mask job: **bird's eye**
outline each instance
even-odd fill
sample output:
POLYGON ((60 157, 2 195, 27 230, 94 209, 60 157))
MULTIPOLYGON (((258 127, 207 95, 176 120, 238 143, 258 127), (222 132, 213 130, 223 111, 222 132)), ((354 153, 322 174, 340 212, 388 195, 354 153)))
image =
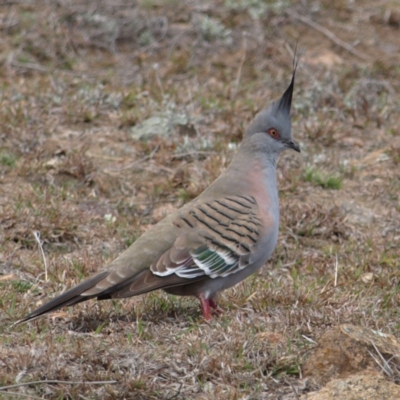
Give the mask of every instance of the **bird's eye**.
POLYGON ((280 138, 280 136, 278 130, 274 128, 270 128, 267 132, 272 138, 276 139, 280 138))

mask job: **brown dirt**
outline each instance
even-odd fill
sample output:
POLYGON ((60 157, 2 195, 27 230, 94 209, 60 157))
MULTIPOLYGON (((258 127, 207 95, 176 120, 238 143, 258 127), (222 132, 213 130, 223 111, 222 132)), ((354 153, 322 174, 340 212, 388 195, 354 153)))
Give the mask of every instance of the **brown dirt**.
POLYGON ((333 328, 324 333, 318 341, 318 346, 312 351, 310 356, 303 366, 303 372, 304 376, 313 380, 317 385, 322 386, 326 384, 333 379, 338 378, 345 379, 352 375, 364 372, 370 372, 381 373, 384 365, 390 360, 387 366, 389 371, 391 361, 394 360, 395 366, 400 356, 400 341, 396 340, 393 336, 384 334, 373 330, 352 325, 348 324, 333 328))

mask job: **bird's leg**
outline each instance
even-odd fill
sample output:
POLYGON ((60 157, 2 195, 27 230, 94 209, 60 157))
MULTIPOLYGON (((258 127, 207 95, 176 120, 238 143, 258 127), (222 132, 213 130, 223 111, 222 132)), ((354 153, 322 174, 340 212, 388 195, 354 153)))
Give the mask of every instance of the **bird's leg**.
POLYGON ((218 315, 222 314, 223 310, 219 307, 215 300, 211 298, 209 299, 205 298, 203 294, 200 294, 199 297, 201 304, 204 319, 208 321, 212 319, 211 310, 212 307, 214 313, 218 315))
POLYGON ((207 321, 211 320, 212 318, 210 307, 211 304, 208 298, 207 300, 202 293, 201 295, 200 293, 199 298, 201 305, 204 319, 207 321))

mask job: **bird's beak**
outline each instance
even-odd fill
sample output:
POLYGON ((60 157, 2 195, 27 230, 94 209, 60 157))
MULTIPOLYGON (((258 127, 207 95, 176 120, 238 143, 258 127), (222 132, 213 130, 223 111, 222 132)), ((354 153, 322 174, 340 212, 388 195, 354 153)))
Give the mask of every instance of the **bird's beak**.
POLYGON ((301 151, 299 146, 296 142, 292 141, 288 141, 286 142, 285 143, 287 148, 290 148, 300 153, 301 151))

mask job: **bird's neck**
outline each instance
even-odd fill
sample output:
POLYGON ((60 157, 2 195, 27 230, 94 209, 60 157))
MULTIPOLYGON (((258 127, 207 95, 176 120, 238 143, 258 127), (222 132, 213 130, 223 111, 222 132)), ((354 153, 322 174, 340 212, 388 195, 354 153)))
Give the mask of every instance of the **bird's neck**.
POLYGON ((278 203, 278 196, 276 176, 276 167, 277 157, 268 156, 260 152, 254 152, 251 156, 240 148, 239 150, 224 173, 203 193, 202 197, 215 196, 216 194, 228 196, 231 195, 246 195, 251 193, 267 191, 273 203, 278 203))
POLYGON ((244 152, 238 152, 235 156, 228 167, 226 173, 230 173, 242 178, 251 180, 253 175, 263 176, 265 181, 270 182, 276 182, 276 168, 278 156, 267 155, 261 152, 255 152, 250 155, 244 152))

